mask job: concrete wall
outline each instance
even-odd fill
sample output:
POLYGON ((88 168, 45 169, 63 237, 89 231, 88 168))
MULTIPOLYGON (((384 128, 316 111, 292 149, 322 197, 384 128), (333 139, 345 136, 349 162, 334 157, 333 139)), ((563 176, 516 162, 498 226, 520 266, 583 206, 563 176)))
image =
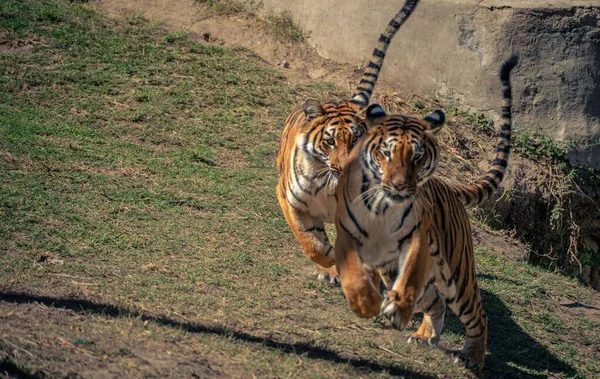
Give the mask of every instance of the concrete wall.
MULTIPOLYGON (((538 130, 562 140, 573 138, 589 140, 600 138, 600 0, 577 1, 559 0, 554 1, 534 0, 422 0, 411 17, 397 34, 388 52, 382 75, 385 80, 397 82, 398 87, 424 95, 434 95, 447 104, 466 106, 495 115, 499 112, 501 92, 496 73, 502 60, 515 51, 521 56, 521 62, 514 75, 516 122, 517 127, 538 130)), ((267 9, 290 11, 298 24, 310 34, 309 41, 321 55, 334 60, 356 64, 366 62, 381 31, 402 5, 403 1, 376 0, 263 0, 267 9)), ((571 155, 590 164, 600 169, 600 157, 585 153, 571 155)))

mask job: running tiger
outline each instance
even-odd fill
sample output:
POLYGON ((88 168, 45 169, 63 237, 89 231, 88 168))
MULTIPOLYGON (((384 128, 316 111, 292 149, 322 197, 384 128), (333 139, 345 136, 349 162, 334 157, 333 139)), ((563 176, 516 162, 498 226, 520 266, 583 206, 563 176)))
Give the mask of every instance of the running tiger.
POLYGON ((309 100, 301 107, 292 112, 287 118, 282 132, 277 160, 279 179, 276 189, 278 200, 286 220, 302 247, 304 252, 313 262, 317 263, 316 272, 319 279, 329 278, 333 283, 337 277, 334 264, 334 251, 325 232, 324 223, 333 223, 335 212, 335 191, 339 174, 352 147, 367 131, 359 112, 367 106, 369 102, 391 40, 401 26, 416 7, 418 0, 407 0, 401 9, 389 23, 385 31, 380 37, 358 86, 350 101, 331 102, 320 103, 315 100, 309 100))
POLYGON ((503 64, 500 73, 503 90, 502 127, 492 167, 480 182, 471 186, 460 186, 449 184, 433 176, 439 163, 440 151, 435 135, 442 128, 445 118, 443 111, 436 111, 423 119, 402 115, 387 115, 379 105, 371 105, 366 112, 368 134, 353 149, 342 172, 337 190, 336 241, 336 265, 341 283, 350 308, 361 317, 372 317, 381 313, 391 320, 393 327, 404 329, 415 312, 424 312, 424 317, 420 328, 410 336, 409 341, 437 344, 443 327, 446 303, 466 327, 465 345, 461 352, 454 352, 455 360, 464 362, 467 368, 477 371, 483 369, 487 343, 487 319, 483 308, 476 278, 471 229, 465 206, 475 204, 487 196, 501 182, 507 164, 512 119, 510 73, 519 59, 514 55, 503 64), (384 272, 397 271, 395 282, 386 284, 388 291, 383 298, 378 291, 379 279, 366 271, 374 269, 384 272))

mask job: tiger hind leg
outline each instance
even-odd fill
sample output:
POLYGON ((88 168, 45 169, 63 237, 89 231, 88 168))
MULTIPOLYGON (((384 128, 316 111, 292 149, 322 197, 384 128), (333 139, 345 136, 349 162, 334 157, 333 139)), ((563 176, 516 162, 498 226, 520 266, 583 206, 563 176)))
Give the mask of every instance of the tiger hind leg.
POLYGON ((418 330, 410 335, 407 341, 408 343, 427 344, 433 346, 438 345, 444 323, 446 307, 445 299, 438 293, 434 284, 430 281, 427 285, 423 295, 417 304, 417 310, 424 313, 423 320, 418 330))
POLYGON ((448 304, 452 310, 459 318, 466 328, 465 343, 461 352, 454 352, 451 354, 456 363, 462 364, 471 371, 480 372, 484 366, 487 343, 487 334, 488 330, 487 317, 482 307, 480 292, 476 282, 470 296, 464 296, 448 304))

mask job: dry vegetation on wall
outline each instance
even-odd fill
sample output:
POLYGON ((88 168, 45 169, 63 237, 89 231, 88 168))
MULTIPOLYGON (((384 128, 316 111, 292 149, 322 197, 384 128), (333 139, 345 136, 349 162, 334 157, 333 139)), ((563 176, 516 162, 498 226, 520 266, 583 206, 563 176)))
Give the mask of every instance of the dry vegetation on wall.
POLYGON ((572 167, 564 159, 566 149, 547 137, 523 132, 517 130, 514 140, 514 150, 517 154, 512 165, 504 193, 493 202, 483 207, 480 213, 493 228, 513 229, 516 236, 530 247, 529 262, 577 276, 596 290, 600 290, 600 257, 599 253, 600 229, 600 174, 589 168, 572 167))

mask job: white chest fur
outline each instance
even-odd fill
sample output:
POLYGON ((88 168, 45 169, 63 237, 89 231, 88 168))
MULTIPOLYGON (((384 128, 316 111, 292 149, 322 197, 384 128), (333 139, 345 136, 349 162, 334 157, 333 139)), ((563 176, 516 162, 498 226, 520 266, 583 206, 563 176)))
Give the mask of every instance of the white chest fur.
POLYGON ((329 173, 329 169, 325 163, 318 162, 308 157, 301 150, 296 150, 290 159, 290 164, 292 168, 292 173, 287 195, 288 201, 297 208, 305 210, 313 217, 327 223, 334 223, 336 204, 335 195, 335 191, 337 184, 337 178, 335 178, 329 173))
POLYGON ((388 203, 386 208, 385 204, 381 204, 379 214, 369 211, 360 200, 350 206, 357 223, 353 222, 351 217, 346 221, 351 223, 353 233, 362 244, 359 248, 359 253, 365 264, 372 267, 376 267, 384 265, 399 258, 401 262, 410 245, 411 236, 415 230, 420 218, 411 203, 388 203), (362 230, 357 227, 358 223, 362 230))

